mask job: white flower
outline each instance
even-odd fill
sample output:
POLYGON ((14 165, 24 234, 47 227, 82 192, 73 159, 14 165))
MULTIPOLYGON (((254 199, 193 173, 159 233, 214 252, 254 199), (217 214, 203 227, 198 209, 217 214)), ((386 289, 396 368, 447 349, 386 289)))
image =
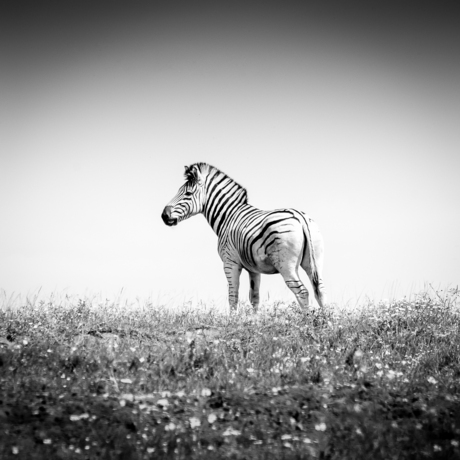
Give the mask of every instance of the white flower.
POLYGON ((164 407, 162 408, 167 408, 169 405, 169 401, 167 399, 163 398, 164 399, 160 399, 157 401, 157 405, 164 407))
POLYGON ((285 434, 281 436, 281 440, 288 440, 292 439, 292 436, 288 434, 285 434))
POLYGON ((79 415, 77 414, 70 415, 70 420, 73 421, 78 421, 82 419, 86 419, 89 418, 89 414, 87 413, 83 413, 79 415))
POLYGON ((213 423, 217 420, 217 417, 215 413, 210 413, 208 416, 208 423, 212 424, 213 423))
POLYGON ((171 422, 165 426, 165 430, 167 431, 171 431, 175 430, 176 426, 174 423, 171 422))
POLYGON ((120 381, 121 383, 130 384, 132 383, 132 380, 128 378, 122 378, 124 379, 120 379, 120 381))
POLYGON ((207 388, 203 388, 201 391, 201 396, 203 397, 207 397, 211 395, 211 390, 207 388))
POLYGON ((241 434, 241 431, 233 429, 234 428, 230 427, 223 433, 223 436, 237 436, 241 434))
POLYGON ((427 381, 432 384, 436 384, 437 382, 437 380, 433 377, 431 376, 427 378, 427 381))
POLYGON ((193 429, 198 427, 201 426, 201 422, 199 418, 195 417, 191 417, 189 420, 191 428, 193 429))
POLYGON ((326 429, 326 424, 324 422, 320 422, 322 423, 315 424, 315 430, 320 431, 325 431, 326 429))
POLYGON ((392 370, 389 370, 387 374, 387 378, 390 380, 392 380, 396 377, 396 373, 392 370))

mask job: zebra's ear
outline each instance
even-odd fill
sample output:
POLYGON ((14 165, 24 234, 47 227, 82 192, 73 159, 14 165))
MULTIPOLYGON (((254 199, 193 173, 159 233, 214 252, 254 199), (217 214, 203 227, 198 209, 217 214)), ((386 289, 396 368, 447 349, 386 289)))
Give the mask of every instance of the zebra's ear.
POLYGON ((204 182, 202 174, 198 166, 199 165, 194 164, 192 165, 187 167, 186 165, 185 170, 185 176, 187 180, 188 181, 193 184, 202 185, 204 182))
POLYGON ((197 185, 202 186, 204 183, 203 173, 202 172, 198 165, 193 165, 193 173, 194 179, 197 184, 197 185))
POLYGON ((193 169, 193 165, 191 166, 184 166, 185 169, 184 174, 186 180, 189 181, 193 181, 194 179, 193 169))

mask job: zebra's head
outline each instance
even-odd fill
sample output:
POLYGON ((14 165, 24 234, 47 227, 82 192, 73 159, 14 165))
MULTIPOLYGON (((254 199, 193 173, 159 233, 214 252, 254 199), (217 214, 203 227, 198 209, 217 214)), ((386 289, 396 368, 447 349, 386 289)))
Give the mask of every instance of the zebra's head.
POLYGON ((180 222, 203 211, 205 196, 205 176, 207 164, 203 163, 198 163, 190 166, 185 166, 185 175, 186 181, 184 185, 180 187, 176 195, 168 204, 164 209, 161 216, 165 224, 169 226, 175 226, 180 222))

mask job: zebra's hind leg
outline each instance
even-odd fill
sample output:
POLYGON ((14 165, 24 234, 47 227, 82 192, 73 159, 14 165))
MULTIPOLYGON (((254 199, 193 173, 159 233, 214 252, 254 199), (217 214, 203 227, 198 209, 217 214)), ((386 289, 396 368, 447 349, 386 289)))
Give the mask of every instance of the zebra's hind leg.
POLYGON ((287 286, 295 295, 300 307, 310 307, 309 292, 301 280, 298 274, 298 268, 297 264, 291 261, 291 263, 279 264, 275 265, 279 272, 282 276, 287 286))
POLYGON ((298 302, 301 307, 306 307, 306 308, 310 307, 309 294, 308 290, 300 279, 297 273, 296 276, 292 276, 292 274, 285 276, 282 274, 286 284, 296 297, 298 302))
POLYGON ((250 287, 249 298, 255 312, 257 312, 259 305, 260 299, 259 292, 261 277, 262 276, 258 273, 249 272, 250 283, 250 287))
POLYGON ((319 306, 323 308, 326 302, 326 297, 325 286, 321 277, 321 273, 318 271, 315 276, 313 276, 311 268, 309 264, 302 264, 302 266, 306 272, 311 282, 315 296, 319 306))

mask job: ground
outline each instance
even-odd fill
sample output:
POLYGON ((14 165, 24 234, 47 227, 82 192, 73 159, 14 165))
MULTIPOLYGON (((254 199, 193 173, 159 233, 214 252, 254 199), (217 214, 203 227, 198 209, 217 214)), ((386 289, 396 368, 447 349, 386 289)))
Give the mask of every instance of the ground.
POLYGON ((0 458, 5 459, 170 459, 349 459, 460 458, 460 375, 459 290, 425 293, 395 302, 369 302, 352 311, 333 304, 316 312, 303 311, 295 304, 271 304, 252 315, 250 307, 243 305, 237 315, 230 315, 203 306, 194 309, 184 306, 172 309, 156 305, 131 306, 78 300, 73 302, 39 302, 0 309, 0 458))

